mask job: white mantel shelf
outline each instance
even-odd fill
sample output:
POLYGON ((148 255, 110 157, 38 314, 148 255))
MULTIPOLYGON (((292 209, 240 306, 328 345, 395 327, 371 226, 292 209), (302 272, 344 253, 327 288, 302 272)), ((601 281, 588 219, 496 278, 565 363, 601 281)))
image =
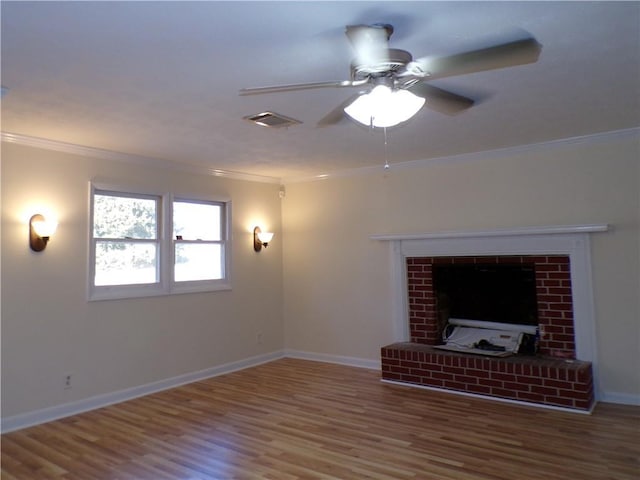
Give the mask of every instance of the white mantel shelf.
POLYGON ((564 225, 550 226, 528 227, 479 231, 450 231, 429 233, 413 234, 376 234, 370 235, 371 240, 388 241, 417 240, 439 239, 454 238, 472 238, 485 237, 535 235, 565 234, 588 233, 604 232, 610 229, 609 224, 586 224, 584 225, 564 225))

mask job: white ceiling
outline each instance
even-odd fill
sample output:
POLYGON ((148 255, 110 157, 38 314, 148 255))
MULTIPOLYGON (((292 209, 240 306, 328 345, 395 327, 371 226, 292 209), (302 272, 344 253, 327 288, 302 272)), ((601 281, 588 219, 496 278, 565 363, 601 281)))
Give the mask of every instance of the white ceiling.
POLYGON ((2 2, 2 85, 9 89, 2 99, 2 132, 210 168, 285 179, 306 177, 383 164, 420 160, 550 141, 640 126, 640 2, 266 2, 2 2), (544 46, 538 63, 433 81, 436 86, 478 100, 471 109, 453 117, 425 109, 404 126, 388 130, 386 153, 383 131, 369 131, 346 119, 336 126, 318 128, 315 123, 355 91, 348 89, 325 89, 239 97, 239 88, 281 84, 348 79, 352 50, 343 30, 346 24, 391 23, 395 28, 390 47, 408 50, 416 57, 458 53, 510 39, 525 29, 544 46), (284 129, 266 129, 243 120, 244 116, 268 110, 299 119, 304 124, 284 129))

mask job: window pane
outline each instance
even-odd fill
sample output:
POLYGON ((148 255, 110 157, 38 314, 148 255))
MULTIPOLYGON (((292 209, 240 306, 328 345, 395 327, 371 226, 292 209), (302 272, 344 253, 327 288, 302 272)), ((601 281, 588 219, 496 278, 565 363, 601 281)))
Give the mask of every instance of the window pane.
POLYGON ((158 279, 157 270, 157 245, 154 243, 98 241, 96 247, 95 286, 156 283, 158 279))
POLYGON ((157 199, 151 198, 137 198, 95 193, 94 198, 94 238, 116 238, 153 239, 157 238, 157 199))
POLYGON ((223 279, 222 262, 222 246, 218 244, 194 244, 176 243, 175 248, 175 282, 184 281, 223 279))
POLYGON ((180 236, 185 240, 221 240, 221 206, 217 204, 198 203, 178 201, 173 203, 173 238, 180 236))

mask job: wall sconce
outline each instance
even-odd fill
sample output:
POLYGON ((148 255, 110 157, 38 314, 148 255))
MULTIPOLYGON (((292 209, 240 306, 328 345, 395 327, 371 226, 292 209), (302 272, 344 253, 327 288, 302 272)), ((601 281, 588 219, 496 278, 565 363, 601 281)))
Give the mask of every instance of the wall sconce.
POLYGON ((43 215, 39 214, 35 214, 30 218, 29 225, 29 242, 30 248, 34 251, 39 252, 45 249, 50 237, 55 233, 57 226, 57 222, 51 220, 47 221, 43 215))
POLYGON ((272 240, 274 233, 272 232, 262 232, 260 227, 256 226, 253 231, 254 241, 254 250, 257 252, 261 251, 262 247, 268 247, 269 242, 272 240))

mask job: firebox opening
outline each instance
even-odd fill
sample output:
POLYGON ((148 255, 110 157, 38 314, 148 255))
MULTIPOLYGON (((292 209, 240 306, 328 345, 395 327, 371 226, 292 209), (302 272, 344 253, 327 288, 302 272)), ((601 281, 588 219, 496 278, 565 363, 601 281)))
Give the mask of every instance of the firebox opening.
MULTIPOLYGON (((443 332, 451 319, 464 319, 503 324, 538 326, 538 306, 536 294, 536 285, 535 268, 533 264, 446 264, 433 266, 433 278, 438 318, 438 338, 443 338, 443 332)), ((535 354, 535 345, 523 346, 520 353, 535 354)), ((527 335, 524 343, 532 343, 535 336, 527 335)))

